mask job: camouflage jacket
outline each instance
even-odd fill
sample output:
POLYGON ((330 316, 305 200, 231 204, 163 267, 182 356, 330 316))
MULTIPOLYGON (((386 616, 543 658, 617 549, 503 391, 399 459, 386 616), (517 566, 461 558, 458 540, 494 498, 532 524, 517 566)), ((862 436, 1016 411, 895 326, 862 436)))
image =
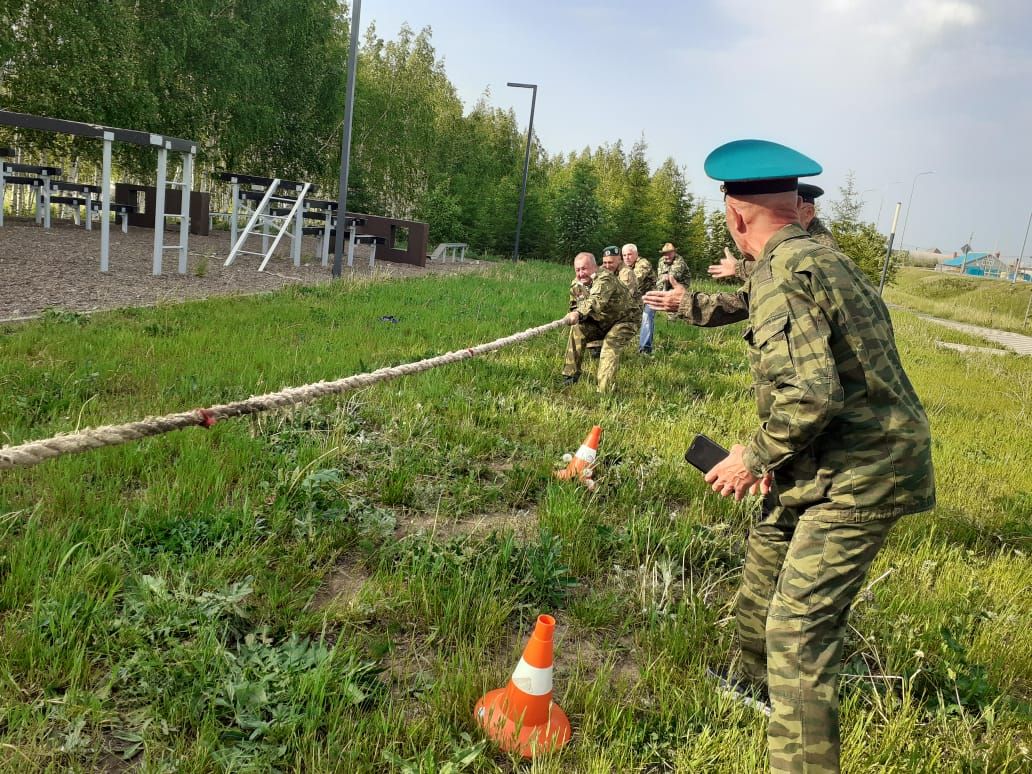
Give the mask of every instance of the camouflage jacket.
POLYGON ((631 322, 638 323, 640 318, 640 308, 631 296, 629 291, 614 274, 600 267, 593 277, 589 287, 575 281, 571 287, 571 310, 579 311, 582 321, 590 321, 606 328, 621 322, 631 322), (577 295, 574 299, 575 287, 577 295))
POLYGON ((569 301, 569 311, 575 310, 579 301, 587 297, 590 291, 590 284, 585 284, 574 278, 571 283, 569 301))
POLYGON ((812 240, 820 244, 835 250, 839 250, 839 246, 834 236, 824 225, 816 215, 811 221, 806 230, 812 240))
POLYGON ((640 300, 643 295, 651 290, 655 289, 657 276, 656 271, 649 260, 640 256, 632 268, 637 280, 637 292, 635 297, 640 300))
POLYGON ((739 259, 736 265, 735 276, 743 282, 747 280, 752 272, 755 268, 756 264, 755 260, 749 259, 739 259))
MULTIPOLYGON (((839 250, 839 246, 834 236, 823 224, 817 217, 814 216, 806 230, 812 240, 820 244, 835 250, 839 250)), ((756 267, 756 262, 753 260, 739 260, 736 269, 736 276, 744 282, 756 267)))
POLYGON ((930 433, 926 414, 901 364, 888 310, 862 271, 845 255, 814 243, 798 225, 788 225, 770 238, 746 286, 736 294, 747 305, 750 325, 745 334, 761 425, 744 450, 744 464, 755 476, 773 470, 780 502, 787 507, 805 509, 814 517, 835 520, 890 517, 931 509, 935 502, 930 433))
POLYGON ((663 291, 669 290, 673 287, 669 280, 672 275, 681 285, 688 286, 691 282, 691 278, 690 271, 685 261, 679 254, 675 253, 673 261, 668 264, 665 260, 665 258, 661 258, 657 267, 657 274, 656 289, 663 291))
POLYGON ((628 290, 632 298, 636 299, 640 298, 637 285, 637 278, 633 269, 625 264, 621 263, 618 276, 620 280, 628 290))
POLYGON ((670 315, 672 319, 679 319, 694 325, 704 327, 717 327, 743 321, 749 318, 748 295, 743 289, 736 292, 711 293, 687 291, 684 295, 676 312, 670 315))

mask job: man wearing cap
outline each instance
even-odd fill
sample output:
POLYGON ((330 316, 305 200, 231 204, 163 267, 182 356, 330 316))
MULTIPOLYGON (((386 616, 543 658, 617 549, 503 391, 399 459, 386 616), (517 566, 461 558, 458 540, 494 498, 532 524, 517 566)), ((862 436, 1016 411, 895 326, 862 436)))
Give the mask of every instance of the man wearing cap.
POLYGON ((655 311, 642 303, 643 295, 655 288, 656 278, 656 272, 649 260, 639 255, 638 247, 634 244, 629 243, 622 246, 622 257, 625 265, 631 268, 636 278, 637 288, 634 298, 642 309, 641 326, 639 338, 639 353, 651 354, 652 350, 655 311))
POLYGON ((801 225, 808 233, 812 240, 835 250, 840 249, 834 236, 824 225, 816 214, 815 200, 824 194, 824 190, 818 186, 800 182, 798 186, 799 206, 799 221, 801 225))
POLYGON ((638 298, 637 279, 633 270, 623 262, 620 248, 614 245, 604 247, 602 254, 602 262, 605 269, 615 275, 628 290, 632 298, 638 298))
MULTIPOLYGON (((824 194, 824 189, 815 185, 800 182, 797 189, 799 200, 798 207, 800 224, 814 241, 836 250, 840 248, 834 236, 824 225, 816 215, 815 200, 824 194)), ((725 247, 725 258, 718 263, 708 267, 707 272, 714 278, 718 279, 736 277, 744 281, 755 266, 754 261, 738 261, 725 247)))
POLYGON ((571 310, 566 318, 571 327, 562 375, 564 386, 579 380, 581 361, 587 344, 596 341, 602 342, 597 375, 598 391, 606 394, 614 389, 621 351, 633 338, 637 330, 639 311, 626 286, 609 270, 597 266, 594 256, 587 252, 581 252, 574 259, 575 282, 584 288, 586 292, 571 293, 571 310))
POLYGON ((668 242, 663 245, 661 252, 662 256, 657 267, 657 275, 656 288, 660 290, 669 290, 672 286, 671 277, 682 285, 687 286, 691 283, 690 271, 684 259, 677 253, 673 243, 668 242))
MULTIPOLYGON (((936 501, 927 415, 900 363, 888 310, 863 273, 846 255, 814 242, 798 224, 797 177, 820 174, 821 167, 810 158, 777 143, 746 139, 719 147, 704 162, 708 176, 723 181, 728 229, 743 255, 755 257, 756 266, 738 295, 748 311, 746 338, 760 423, 746 445, 734 445, 729 455, 704 476, 711 488, 725 497, 767 492, 761 516, 750 531, 735 617, 742 651, 739 675, 727 677, 724 686, 736 692, 770 693, 771 712, 767 735, 771 772, 839 772, 838 678, 849 609, 892 525, 902 516, 931 509, 936 501)), ((662 308, 675 312, 685 293, 676 291, 664 295, 662 308)))

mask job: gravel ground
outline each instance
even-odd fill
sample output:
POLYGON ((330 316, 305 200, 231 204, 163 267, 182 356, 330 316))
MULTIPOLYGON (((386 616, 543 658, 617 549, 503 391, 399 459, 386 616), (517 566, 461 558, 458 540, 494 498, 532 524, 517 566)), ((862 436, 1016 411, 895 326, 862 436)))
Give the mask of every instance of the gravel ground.
MULTIPOLYGON (((178 254, 172 250, 165 253, 162 276, 152 276, 153 230, 132 227, 123 235, 120 225, 113 225, 110 234, 110 263, 108 273, 99 272, 100 234, 97 223, 91 232, 67 222, 56 221, 48 232, 28 219, 6 218, 0 232, 0 322, 30 316, 47 309, 83 311, 152 304, 165 301, 262 292, 297 283, 314 284, 331 280, 329 268, 321 267, 316 237, 306 237, 303 242, 301 267, 294 267, 289 257, 289 247, 286 238, 264 272, 257 272, 260 256, 239 256, 231 267, 222 266, 230 248, 228 231, 217 231, 206 237, 190 235, 187 274, 177 274, 178 254)), ((477 270, 490 265, 483 262, 446 263, 423 268, 377 260, 374 272, 380 276, 404 277, 477 270)), ((369 276, 367 248, 357 246, 354 275, 369 276)), ((177 242, 178 231, 166 231, 165 244, 177 242)))

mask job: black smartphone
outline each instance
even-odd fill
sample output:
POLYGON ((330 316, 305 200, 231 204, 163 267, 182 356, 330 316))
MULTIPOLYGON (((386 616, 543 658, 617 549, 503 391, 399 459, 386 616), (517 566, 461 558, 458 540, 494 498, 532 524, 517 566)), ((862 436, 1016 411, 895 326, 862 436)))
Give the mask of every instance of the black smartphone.
POLYGON ((685 455, 685 460, 704 474, 728 456, 729 452, 721 446, 705 435, 699 434, 693 440, 685 455))

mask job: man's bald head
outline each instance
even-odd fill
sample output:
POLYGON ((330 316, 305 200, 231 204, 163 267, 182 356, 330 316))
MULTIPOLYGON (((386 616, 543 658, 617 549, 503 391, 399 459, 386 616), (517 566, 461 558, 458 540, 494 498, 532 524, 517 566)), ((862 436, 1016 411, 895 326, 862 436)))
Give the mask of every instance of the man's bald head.
POLYGON ((768 238, 781 228, 799 221, 798 203, 799 199, 797 192, 793 190, 784 192, 744 195, 725 195, 725 211, 729 231, 738 248, 744 253, 758 258, 768 238))
POLYGON ((782 192, 746 195, 727 195, 725 199, 727 203, 733 205, 740 211, 750 213, 751 218, 765 212, 782 217, 792 217, 793 221, 797 213, 799 197, 796 190, 782 192))

